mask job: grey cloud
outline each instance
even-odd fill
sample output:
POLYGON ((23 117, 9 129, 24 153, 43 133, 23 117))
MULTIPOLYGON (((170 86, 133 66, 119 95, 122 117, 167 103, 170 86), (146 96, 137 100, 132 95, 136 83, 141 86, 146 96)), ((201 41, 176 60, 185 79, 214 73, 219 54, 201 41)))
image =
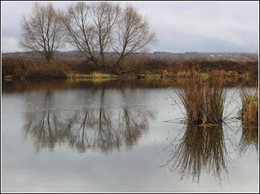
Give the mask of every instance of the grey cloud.
MULTIPOLYGON (((221 1, 213 2, 176 2, 172 1, 138 2, 130 1, 128 2, 119 2, 123 6, 129 3, 136 7, 142 15, 148 18, 151 29, 156 32, 159 42, 155 45, 151 47, 150 51, 164 51, 175 52, 196 51, 200 51, 204 50, 209 52, 216 51, 222 52, 227 51, 239 51, 256 52, 258 49, 258 36, 259 22, 258 18, 259 12, 259 2, 225 2, 221 1)), ((19 38, 21 32, 20 25, 21 19, 23 14, 28 15, 32 9, 33 2, 2 2, 2 31, 3 47, 5 52, 17 50, 14 44, 8 44, 15 38, 19 38)), ((64 9, 73 2, 57 2, 52 2, 56 8, 64 9)))

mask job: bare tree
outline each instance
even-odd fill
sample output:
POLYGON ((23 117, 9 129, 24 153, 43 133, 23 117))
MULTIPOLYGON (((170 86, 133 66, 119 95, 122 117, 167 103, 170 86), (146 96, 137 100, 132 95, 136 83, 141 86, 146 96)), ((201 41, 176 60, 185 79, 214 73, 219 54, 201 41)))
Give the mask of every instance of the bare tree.
POLYGON ((145 48, 147 45, 152 44, 156 42, 156 36, 154 32, 150 32, 149 27, 148 21, 140 15, 137 11, 137 9, 130 5, 127 5, 124 10, 122 16, 121 14, 120 20, 118 24, 117 35, 115 43, 113 46, 114 51, 118 54, 118 58, 115 65, 119 66, 122 62, 126 56, 133 54, 133 53, 145 48))
POLYGON ((50 3, 45 6, 44 5, 40 5, 36 2, 33 8, 32 13, 28 20, 25 16, 23 17, 22 28, 23 33, 20 41, 19 42, 20 46, 26 49, 32 50, 37 52, 44 56, 48 62, 52 59, 54 51, 63 46, 64 40, 64 34, 63 25, 60 23, 58 15, 52 4, 50 3))
POLYGON ((84 2, 79 2, 74 5, 69 6, 67 10, 67 11, 62 13, 61 16, 61 20, 65 27, 70 38, 68 41, 71 45, 77 47, 80 52, 86 57, 87 61, 90 61, 95 63, 96 64, 97 62, 94 51, 94 46, 93 41, 92 41, 94 37, 93 32, 93 27, 91 24, 90 11, 90 7, 84 2))
POLYGON ((112 35, 114 28, 118 21, 117 21, 120 14, 120 8, 118 4, 113 4, 110 2, 102 2, 98 4, 93 2, 92 6, 91 13, 94 24, 94 30, 97 42, 99 54, 100 54, 100 61, 102 66, 106 65, 105 64, 105 57, 104 52, 106 51, 110 51, 111 45, 112 43, 113 45, 112 35))
POLYGON ((148 23, 137 11, 134 7, 128 5, 124 10, 117 4, 109 2, 97 2, 90 4, 83 2, 79 2, 74 5, 70 6, 65 13, 62 14, 62 21, 67 30, 68 34, 70 37, 70 43, 75 46, 83 53, 87 60, 92 62, 96 65, 100 64, 104 66, 108 63, 106 60, 105 52, 110 52, 112 51, 117 53, 117 58, 115 61, 115 65, 120 66, 125 57, 144 48, 148 45, 155 42, 156 38, 154 33, 150 32, 148 23))
POLYGON ((116 23, 120 10, 118 4, 113 4, 109 2, 104 2, 88 4, 84 2, 79 2, 74 5, 71 5, 67 10, 67 12, 62 14, 62 21, 67 30, 68 34, 71 38, 69 42, 73 45, 86 57, 87 61, 90 61, 97 65, 98 64, 105 65, 105 58, 104 53, 109 50, 111 42, 111 33, 116 23))

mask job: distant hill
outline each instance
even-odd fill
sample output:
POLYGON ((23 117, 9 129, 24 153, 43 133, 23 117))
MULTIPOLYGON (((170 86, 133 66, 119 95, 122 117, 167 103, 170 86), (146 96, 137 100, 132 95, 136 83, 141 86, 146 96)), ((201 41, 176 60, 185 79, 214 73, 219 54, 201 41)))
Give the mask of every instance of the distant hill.
POLYGON ((159 52, 154 52, 153 55, 154 58, 166 59, 177 60, 222 60, 241 61, 245 61, 258 60, 258 53, 251 53, 231 52, 211 52, 207 53, 193 52, 177 53, 159 52))
MULTIPOLYGON (((141 58, 146 57, 154 59, 169 60, 221 60, 240 61, 254 61, 258 60, 258 53, 233 52, 188 52, 182 53, 160 52, 154 52, 152 53, 135 53, 136 57, 140 57, 141 58)), ((71 59, 77 59, 81 58, 81 57, 77 51, 73 51, 63 52, 57 51, 54 53, 54 57, 58 58, 71 59)), ((44 57, 39 56, 39 54, 35 52, 15 52, 13 53, 3 53, 2 55, 3 57, 8 56, 30 57, 33 59, 40 59, 44 57)), ((107 56, 111 56, 111 57, 115 56, 115 53, 106 53, 107 56)))

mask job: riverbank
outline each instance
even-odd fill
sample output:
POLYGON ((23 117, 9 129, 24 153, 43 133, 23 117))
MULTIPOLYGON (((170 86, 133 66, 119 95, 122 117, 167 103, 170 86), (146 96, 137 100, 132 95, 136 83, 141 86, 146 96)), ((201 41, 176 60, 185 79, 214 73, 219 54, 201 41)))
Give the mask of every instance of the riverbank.
POLYGON ((258 79, 258 61, 242 61, 220 60, 173 60, 151 59, 144 59, 128 61, 123 64, 123 66, 117 67, 112 65, 100 66, 74 59, 68 60, 60 59, 56 59, 48 63, 43 60, 37 60, 30 58, 5 56, 2 61, 2 79, 7 81, 14 80, 26 80, 69 79, 151 79, 174 78, 182 78, 189 77, 189 72, 194 69, 200 72, 202 76, 206 78, 214 76, 236 81, 240 79, 245 80, 258 79))

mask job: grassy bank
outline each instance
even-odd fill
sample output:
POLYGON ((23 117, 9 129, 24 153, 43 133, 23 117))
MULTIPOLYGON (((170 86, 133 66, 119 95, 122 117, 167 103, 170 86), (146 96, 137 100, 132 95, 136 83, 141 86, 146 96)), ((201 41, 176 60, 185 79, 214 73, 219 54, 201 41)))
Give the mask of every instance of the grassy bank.
POLYGON ((18 79, 71 79, 112 78, 136 78, 140 79, 145 78, 182 78, 189 77, 189 72, 193 69, 199 70, 204 77, 219 77, 228 79, 232 82, 239 80, 246 80, 257 79, 258 71, 258 61, 210 61, 182 60, 176 61, 170 60, 148 59, 142 59, 124 63, 122 67, 119 68, 111 65, 105 66, 95 66, 74 58, 70 60, 59 59, 55 59, 48 63, 43 60, 23 57, 5 56, 2 60, 2 77, 7 80, 18 79))

